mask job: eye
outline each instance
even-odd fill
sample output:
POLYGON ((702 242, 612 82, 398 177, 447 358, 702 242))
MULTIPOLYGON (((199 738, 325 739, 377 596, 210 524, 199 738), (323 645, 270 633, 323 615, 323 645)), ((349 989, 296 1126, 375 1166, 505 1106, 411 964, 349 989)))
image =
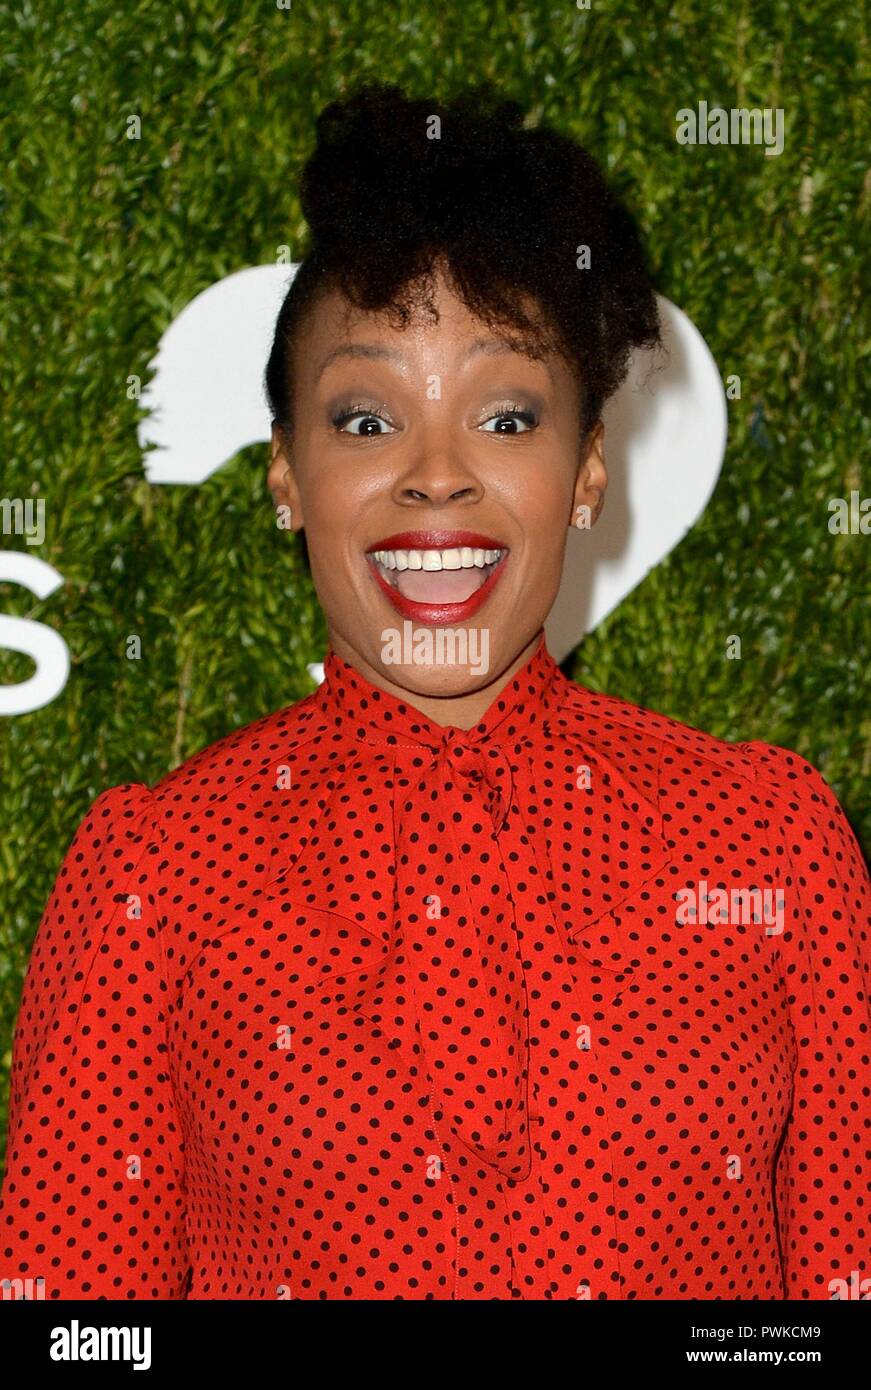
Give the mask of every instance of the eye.
POLYGON ((532 411, 524 409, 505 406, 499 409, 497 413, 487 419, 481 426, 489 432, 504 434, 515 434, 528 432, 537 426, 537 418, 532 411), (495 426, 492 430, 486 428, 491 424, 495 426))
POLYGON ((393 428, 383 416, 369 407, 361 405, 356 405, 340 410, 332 419, 332 424, 338 431, 359 436, 374 437, 387 432, 393 432, 393 428), (348 424, 359 421, 360 429, 345 429, 348 424))

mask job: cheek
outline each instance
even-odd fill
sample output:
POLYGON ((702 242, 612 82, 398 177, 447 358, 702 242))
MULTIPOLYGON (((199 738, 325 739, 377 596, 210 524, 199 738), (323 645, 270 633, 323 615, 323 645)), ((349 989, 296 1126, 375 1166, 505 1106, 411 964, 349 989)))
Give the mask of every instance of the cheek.
POLYGON ((528 466, 514 476, 508 485, 501 488, 501 501, 515 519, 524 536, 525 544, 541 555, 552 551, 556 540, 568 524, 574 489, 574 474, 564 461, 530 458, 528 466))
POLYGON ((307 493, 301 487, 305 535, 312 580, 323 607, 333 609, 349 591, 347 572, 347 535, 351 522, 345 511, 343 492, 340 488, 333 494, 316 486, 307 493))
POLYGON ((328 444, 319 446, 309 445, 299 464, 298 483, 307 525, 332 531, 337 539, 347 535, 360 524, 362 512, 390 488, 390 478, 383 465, 379 468, 375 461, 354 456, 353 450, 344 450, 328 444))
POLYGON ((299 484, 309 552, 313 567, 329 566, 335 570, 345 563, 349 541, 358 529, 366 495, 360 479, 350 468, 322 464, 308 467, 301 475, 299 484))
POLYGON ((523 480, 523 485, 515 489, 510 506, 523 535, 523 577, 528 592, 540 592, 545 599, 552 601, 561 580, 566 542, 574 488, 574 477, 563 459, 558 464, 544 459, 541 467, 531 468, 523 480))

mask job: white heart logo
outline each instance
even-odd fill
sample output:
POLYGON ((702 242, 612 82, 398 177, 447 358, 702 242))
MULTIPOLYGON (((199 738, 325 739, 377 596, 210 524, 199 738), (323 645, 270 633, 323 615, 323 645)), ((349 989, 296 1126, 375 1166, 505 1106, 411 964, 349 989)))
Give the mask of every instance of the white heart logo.
MULTIPOLYGON (((645 351, 634 354, 627 380, 605 407, 605 447, 609 478, 606 506, 593 529, 570 531, 560 592, 546 625, 548 647, 557 661, 564 659, 680 541, 701 514, 714 489, 723 460, 727 429, 726 401, 718 369, 700 333, 680 309, 659 296, 666 359, 645 351)), ((164 333, 154 363, 155 375, 142 394, 142 406, 151 413, 139 422, 141 448, 153 446, 143 462, 148 480, 157 484, 197 484, 204 481, 244 447, 271 439, 270 417, 263 389, 263 374, 279 309, 296 267, 266 265, 239 271, 208 288, 189 303, 164 333)), ((316 680, 323 679, 322 663, 312 663, 308 668, 316 680)))
POLYGON ((727 405, 721 377, 706 343, 689 318, 668 300, 658 297, 666 359, 647 350, 634 353, 626 381, 608 402, 603 413, 608 486, 604 508, 593 529, 570 531, 560 591, 546 624, 548 647, 558 662, 574 649, 585 634, 593 630, 685 536, 704 510, 720 475, 727 435, 727 405))

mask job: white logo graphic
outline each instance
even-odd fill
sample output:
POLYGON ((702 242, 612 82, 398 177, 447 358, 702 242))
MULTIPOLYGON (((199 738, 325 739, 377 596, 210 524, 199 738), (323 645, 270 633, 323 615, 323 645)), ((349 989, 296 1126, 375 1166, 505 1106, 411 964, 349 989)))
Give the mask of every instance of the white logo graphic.
MULTIPOLYGON (((36 710, 53 700, 65 686, 70 668, 70 654, 66 643, 52 628, 32 620, 0 614, 0 648, 21 652, 32 658, 37 666, 36 672, 25 681, 11 685, 0 685, 0 715, 16 715, 36 710)), ((15 551, 2 551, 0 555, 0 580, 20 585, 41 599, 47 598, 63 584, 63 577, 51 566, 34 555, 15 551)))

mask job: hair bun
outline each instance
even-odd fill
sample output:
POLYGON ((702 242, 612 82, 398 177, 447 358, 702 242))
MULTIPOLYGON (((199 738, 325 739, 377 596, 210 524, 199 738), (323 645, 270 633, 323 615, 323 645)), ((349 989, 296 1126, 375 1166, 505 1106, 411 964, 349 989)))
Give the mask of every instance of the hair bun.
POLYGON ((659 342, 658 310, 635 223, 592 155, 569 136, 547 126, 528 123, 522 106, 485 82, 445 102, 407 97, 397 85, 368 81, 326 106, 316 120, 316 144, 302 174, 299 193, 310 240, 280 313, 265 379, 274 419, 292 421, 290 348, 304 315, 324 289, 337 290, 360 311, 387 312, 401 331, 420 310, 432 310, 436 261, 447 270, 452 287, 475 317, 495 330, 518 329, 544 353, 559 351, 575 369, 583 390, 582 414, 589 423, 625 376, 631 348, 659 342))

